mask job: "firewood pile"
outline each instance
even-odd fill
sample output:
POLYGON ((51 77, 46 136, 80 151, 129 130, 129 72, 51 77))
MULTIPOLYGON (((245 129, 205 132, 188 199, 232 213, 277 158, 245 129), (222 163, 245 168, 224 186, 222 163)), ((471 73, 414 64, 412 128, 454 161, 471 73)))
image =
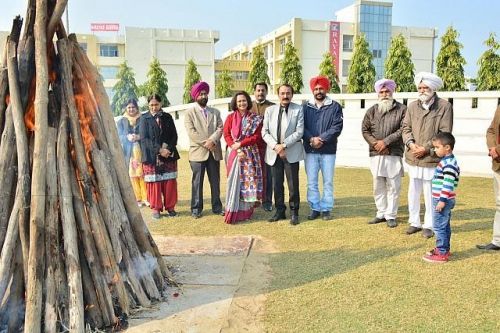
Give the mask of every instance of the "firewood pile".
POLYGON ((170 274, 143 220, 134 196, 108 99, 99 74, 79 45, 74 35, 67 35, 61 20, 68 0, 29 0, 25 20, 15 17, 0 66, 0 332, 84 332, 90 328, 117 330, 125 326, 127 316, 135 309, 148 306, 161 299, 163 291, 170 280, 170 274))

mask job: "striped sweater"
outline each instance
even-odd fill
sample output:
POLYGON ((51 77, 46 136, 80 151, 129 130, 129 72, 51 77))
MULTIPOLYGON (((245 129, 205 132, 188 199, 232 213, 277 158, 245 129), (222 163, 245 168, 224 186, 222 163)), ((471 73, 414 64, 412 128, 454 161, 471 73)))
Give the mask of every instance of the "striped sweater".
POLYGON ((449 199, 454 199, 456 195, 455 193, 455 189, 458 185, 460 172, 460 169, 456 160, 453 153, 442 158, 435 169, 434 176, 432 182, 432 196, 440 201, 446 202, 449 199))

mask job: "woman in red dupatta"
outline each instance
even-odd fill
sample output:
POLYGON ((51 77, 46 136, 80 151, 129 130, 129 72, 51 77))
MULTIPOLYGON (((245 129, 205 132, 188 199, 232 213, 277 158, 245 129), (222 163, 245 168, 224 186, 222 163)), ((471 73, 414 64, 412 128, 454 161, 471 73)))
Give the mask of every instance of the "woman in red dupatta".
POLYGON ((225 122, 223 134, 227 145, 226 155, 227 181, 225 222, 229 224, 250 219, 253 213, 254 207, 259 204, 262 198, 263 188, 263 179, 260 154, 257 144, 261 140, 262 117, 254 113, 250 112, 252 105, 250 97, 247 92, 241 91, 235 94, 231 101, 231 108, 234 112, 228 115, 225 122))

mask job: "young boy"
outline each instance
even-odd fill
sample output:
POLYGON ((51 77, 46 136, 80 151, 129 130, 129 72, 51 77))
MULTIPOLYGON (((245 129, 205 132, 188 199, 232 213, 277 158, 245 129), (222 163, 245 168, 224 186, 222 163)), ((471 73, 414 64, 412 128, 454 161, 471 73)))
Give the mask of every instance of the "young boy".
POLYGON ((448 261, 450 254, 450 248, 451 228, 450 224, 451 216, 451 211, 455 205, 455 189, 458 185, 460 170, 456 160, 453 154, 455 139, 451 133, 445 132, 440 132, 434 136, 432 142, 435 154, 441 159, 435 170, 432 182, 433 218, 433 226, 436 237, 436 247, 424 256, 423 260, 434 263, 443 263, 448 261))

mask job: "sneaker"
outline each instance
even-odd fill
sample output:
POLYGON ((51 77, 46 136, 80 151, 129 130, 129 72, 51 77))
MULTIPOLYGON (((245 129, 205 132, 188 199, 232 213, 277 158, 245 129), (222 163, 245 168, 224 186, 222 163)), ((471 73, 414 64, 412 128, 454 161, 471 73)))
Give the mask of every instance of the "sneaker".
MULTIPOLYGON (((432 250, 426 252, 426 255, 431 256, 429 255, 439 254, 439 252, 437 248, 433 248, 432 250)), ((449 251, 444 254, 448 256, 448 257, 451 256, 451 252, 449 251)))
POLYGON ((422 230, 422 228, 413 226, 410 225, 406 231, 406 234, 410 235, 418 232, 422 230))
POLYGON ((433 237, 434 234, 432 230, 430 229, 424 228, 422 232, 422 236, 425 238, 429 238, 433 237))
POLYGON ((177 212, 174 210, 170 210, 166 213, 168 213, 168 217, 173 217, 177 216, 177 212))
POLYGON ((330 211, 323 211, 322 214, 322 220, 327 221, 329 221, 333 219, 332 215, 331 215, 330 211))
POLYGON ((435 253, 428 255, 430 254, 425 255, 422 259, 427 262, 434 263, 444 263, 448 261, 449 259, 449 255, 447 254, 442 254, 436 253, 436 251, 433 252, 435 253))
POLYGON ((376 224, 381 223, 386 221, 386 219, 382 217, 382 218, 375 217, 375 218, 369 221, 368 224, 376 224))
POLYGON ((391 228, 393 228, 397 226, 397 223, 395 219, 387 219, 386 222, 387 226, 391 228))

